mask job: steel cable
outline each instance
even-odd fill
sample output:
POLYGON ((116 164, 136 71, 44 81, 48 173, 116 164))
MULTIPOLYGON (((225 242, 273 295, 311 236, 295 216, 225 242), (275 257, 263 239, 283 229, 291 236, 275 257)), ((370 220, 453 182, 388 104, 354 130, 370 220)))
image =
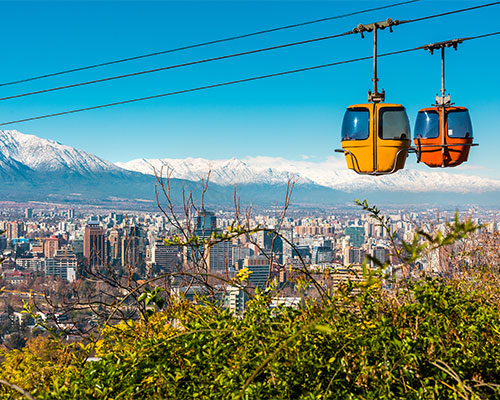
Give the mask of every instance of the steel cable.
MULTIPOLYGON (((325 64, 297 69, 258 76, 197 87, 165 93, 115 102, 94 106, 77 109, 44 115, 0 123, 1 126, 42 119, 98 109, 120 105, 148 100, 187 93, 236 84, 297 73, 345 64, 351 63, 359 61, 372 59, 372 56, 362 57, 325 64)), ((427 45, 380 54, 378 57, 383 57, 411 52, 418 50, 425 49, 427 45)), ((463 42, 465 41, 500 35, 500 31, 459 39, 463 42)))

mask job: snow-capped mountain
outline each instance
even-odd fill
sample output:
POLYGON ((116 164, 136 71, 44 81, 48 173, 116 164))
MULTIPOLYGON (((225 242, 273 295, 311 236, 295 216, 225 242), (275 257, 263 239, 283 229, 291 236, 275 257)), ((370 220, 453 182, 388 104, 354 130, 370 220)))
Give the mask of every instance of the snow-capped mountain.
POLYGON ((284 168, 280 169, 272 167, 273 163, 264 163, 257 165, 247 161, 234 158, 226 160, 209 160, 198 158, 189 158, 185 159, 140 159, 134 160, 124 163, 119 162, 115 164, 124 169, 148 174, 161 173, 165 176, 167 173, 171 173, 171 177, 195 181, 207 178, 208 170, 210 174, 209 180, 214 183, 221 185, 248 184, 256 183, 261 184, 270 184, 285 183, 290 179, 294 179, 299 183, 313 183, 310 179, 306 178, 284 168))
POLYGON ((89 153, 64 145, 52 140, 49 140, 26 134, 14 130, 12 131, 0 131, 0 168, 7 168, 7 163, 11 169, 12 165, 23 166, 36 171, 43 172, 65 171, 86 176, 110 172, 117 172, 121 170, 115 165, 89 153))
POLYGON ((377 202, 458 204, 471 203, 497 204, 500 196, 500 180, 440 171, 406 169, 393 175, 381 177, 360 176, 345 168, 345 161, 340 157, 332 157, 320 163, 308 160, 292 161, 283 158, 259 157, 210 161, 205 159, 139 159, 124 163, 113 164, 94 155, 53 141, 14 131, 0 131, 0 201, 16 201, 45 200, 109 205, 115 201, 148 203, 153 209, 156 205, 155 179, 152 175, 163 167, 163 176, 170 172, 170 186, 175 204, 182 204, 183 192, 192 192, 195 197, 200 195, 201 186, 198 181, 206 177, 209 170, 212 185, 205 198, 208 204, 227 205, 232 204, 234 197, 234 184, 238 184, 238 194, 244 202, 266 206, 283 200, 287 182, 291 179, 296 182, 292 198, 295 203, 309 206, 346 203, 362 196, 377 202))
POLYGON ((143 174, 122 169, 109 162, 89 153, 50 140, 39 138, 33 135, 28 135, 15 131, 0 131, 0 201, 68 201, 87 204, 95 204, 108 203, 116 198, 128 200, 152 198, 154 194, 154 178, 143 174))
POLYGON ((253 183, 266 184, 286 183, 289 179, 295 177, 296 183, 306 183, 319 185, 346 192, 363 191, 375 191, 379 190, 390 191, 421 192, 444 192, 473 193, 500 190, 500 180, 440 171, 422 171, 408 168, 391 175, 376 177, 358 175, 345 167, 345 162, 342 157, 333 156, 322 162, 304 161, 291 161, 283 158, 265 157, 250 157, 240 160, 234 158, 226 160, 209 160, 197 158, 177 159, 138 159, 127 162, 116 163, 119 167, 133 171, 149 174, 158 173, 163 167, 163 175, 170 171, 171 177, 190 180, 199 180, 206 177, 210 169, 210 181, 220 185, 247 184, 253 183))
POLYGON ((25 165, 17 161, 6 156, 0 151, 0 177, 7 178, 14 176, 23 176, 31 171, 31 169, 25 165))

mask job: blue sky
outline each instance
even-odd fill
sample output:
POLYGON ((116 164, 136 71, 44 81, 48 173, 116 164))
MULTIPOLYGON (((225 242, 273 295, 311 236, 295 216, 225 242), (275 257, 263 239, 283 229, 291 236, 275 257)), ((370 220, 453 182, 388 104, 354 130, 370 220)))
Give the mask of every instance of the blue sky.
MULTIPOLYGON (((299 159, 305 156, 321 161, 332 154, 338 146, 341 120, 346 105, 365 102, 371 82, 371 60, 351 64, 210 90, 4 127, 52 139, 91 152, 111 161, 127 161, 134 158, 183 157, 225 158, 263 155, 299 159)), ((224 1, 85 1, 0 1, 2 20, 2 56, 0 82, 161 50, 354 11, 397 1, 224 1)), ((1 102, 0 122, 259 75, 371 55, 372 36, 351 35, 342 38, 149 75, 1 102)), ((500 178, 500 167, 496 147, 499 133, 500 81, 497 70, 500 59, 500 36, 463 43, 456 51, 447 51, 447 87, 455 104, 470 107, 478 148, 473 148, 468 166, 458 171, 500 178)), ((313 25, 43 80, 0 88, 2 96, 141 70, 344 32, 357 25, 391 18, 403 20, 486 3, 482 1, 423 1, 417 3, 313 25)), ((418 109, 429 105, 440 88, 440 59, 422 50, 402 55, 384 58, 379 61, 380 86, 386 90, 386 101, 405 104, 413 126, 418 109)), ((413 47, 433 42, 500 31, 500 5, 470 12, 397 27, 392 34, 386 30, 379 33, 381 53, 413 47)), ((417 166, 413 156, 407 166, 417 166)))

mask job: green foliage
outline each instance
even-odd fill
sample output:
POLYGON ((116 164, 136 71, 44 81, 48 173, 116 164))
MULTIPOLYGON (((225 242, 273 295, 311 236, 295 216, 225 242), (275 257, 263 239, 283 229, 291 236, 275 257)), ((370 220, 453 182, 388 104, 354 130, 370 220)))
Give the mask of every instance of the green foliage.
POLYGON ((65 333, 63 330, 57 329, 54 327, 49 325, 35 309, 33 305, 23 300, 23 309, 21 312, 22 314, 26 314, 31 317, 34 323, 35 328, 41 329, 47 332, 55 339, 62 337, 65 333))
POLYGON ((143 302, 146 307, 146 312, 148 317, 154 314, 155 311, 163 309, 165 301, 160 295, 160 293, 166 290, 160 287, 157 287, 152 290, 146 288, 144 292, 138 297, 137 301, 143 302), (148 308, 150 304, 154 306, 154 309, 148 308))
MULTIPOLYGON (((1 379, 22 388, 27 388, 35 398, 46 398, 47 388, 53 393, 61 394, 61 386, 66 385, 73 376, 78 373, 78 369, 82 362, 88 355, 89 348, 79 343, 62 346, 57 340, 52 340, 47 337, 39 336, 28 343, 26 347, 21 350, 14 350, 10 351, 0 350, 0 356, 3 361, 2 366, 1 379)), ((0 398, 17 398, 9 387, 0 387, 0 398)), ((18 398, 24 397, 17 394, 18 398)))
MULTIPOLYGON (((239 318, 215 305, 196 306, 184 302, 154 315, 147 321, 126 322, 106 328, 95 349, 100 360, 81 364, 79 357, 68 357, 61 363, 53 360, 72 353, 60 347, 51 350, 48 340, 44 350, 5 353, 1 376, 43 398, 99 398, 258 399, 269 398, 292 399, 470 398, 482 398, 500 396, 497 384, 500 373, 500 313, 497 287, 493 290, 480 279, 488 277, 477 276, 468 282, 427 279, 413 283, 396 295, 388 295, 379 284, 365 285, 362 290, 337 295, 326 303, 310 305, 300 310, 285 307, 271 308, 269 302, 273 293, 261 293, 253 299, 243 317, 239 318), (40 374, 48 374, 48 378, 40 379, 40 374)), ((13 394, 5 389, 5 397, 13 394)))

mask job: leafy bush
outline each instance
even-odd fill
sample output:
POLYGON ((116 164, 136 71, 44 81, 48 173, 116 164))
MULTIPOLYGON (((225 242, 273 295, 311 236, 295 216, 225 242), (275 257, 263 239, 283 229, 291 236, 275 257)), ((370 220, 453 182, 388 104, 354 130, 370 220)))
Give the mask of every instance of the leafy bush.
MULTIPOLYGON (((310 303, 300 310, 287 307, 269 308, 272 292, 258 294, 241 319, 216 305, 195 305, 185 302, 157 314, 147 321, 126 322, 107 327, 94 349, 99 361, 82 362, 82 350, 88 356, 93 346, 78 351, 51 345, 47 340, 40 346, 5 354, 1 374, 3 379, 16 384, 40 398, 93 398, 260 399, 273 398, 286 399, 483 398, 500 396, 498 381, 500 374, 500 314, 497 288, 488 284, 486 274, 447 282, 437 279, 426 279, 411 283, 403 290, 389 294, 381 288, 380 280, 373 279, 361 290, 354 290, 354 285, 347 285, 326 303, 310 303)), ((6 387, 2 393, 7 399, 13 392, 6 387)))

